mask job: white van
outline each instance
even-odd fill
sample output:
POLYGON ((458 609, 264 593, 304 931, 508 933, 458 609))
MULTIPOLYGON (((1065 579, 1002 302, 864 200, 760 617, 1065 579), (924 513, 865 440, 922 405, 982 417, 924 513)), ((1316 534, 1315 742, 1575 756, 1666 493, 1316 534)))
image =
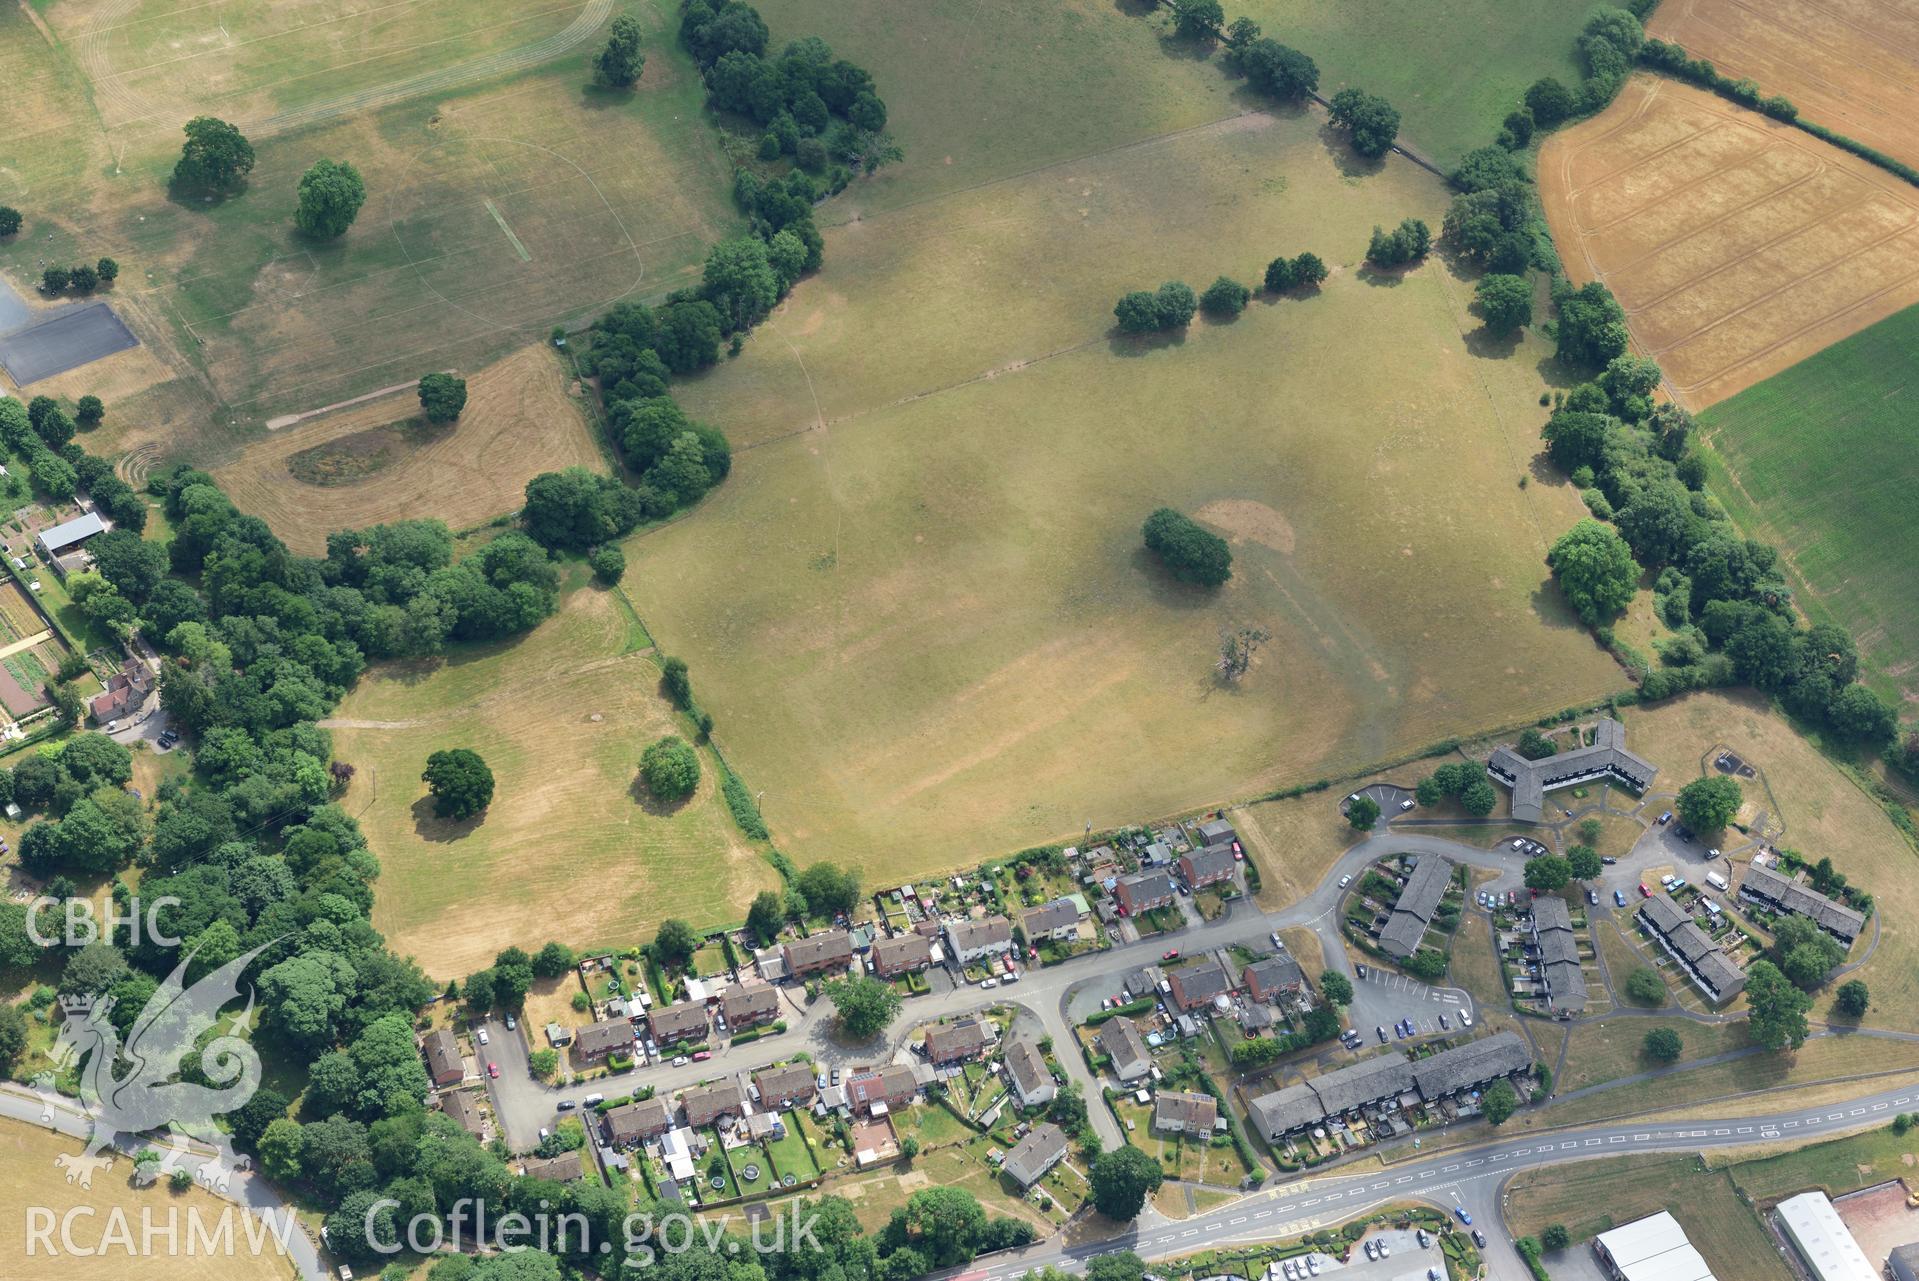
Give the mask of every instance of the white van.
POLYGON ((1705 879, 1708 884, 1722 892, 1729 890, 1729 883, 1727 878, 1717 871, 1707 872, 1705 879))
POLYGON ((593 1107, 604 1101, 604 1095, 600 1093, 593 1093, 586 1096, 583 1101, 583 1105, 587 1107, 593 1107))

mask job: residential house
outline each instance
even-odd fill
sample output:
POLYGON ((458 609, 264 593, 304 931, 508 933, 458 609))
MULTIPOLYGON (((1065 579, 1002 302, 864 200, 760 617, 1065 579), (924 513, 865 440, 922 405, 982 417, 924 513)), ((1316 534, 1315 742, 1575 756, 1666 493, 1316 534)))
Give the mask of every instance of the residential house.
POLYGON ((797 979, 803 979, 816 974, 843 969, 850 965, 853 953, 849 937, 844 930, 829 930, 784 944, 784 951, 786 974, 797 979))
POLYGON ((1068 1154, 1067 1137, 1060 1127, 1050 1122, 1038 1124, 1005 1155, 1000 1168, 1024 1189, 1030 1189, 1068 1154))
POLYGON ((1467 1091, 1482 1089, 1498 1080, 1527 1071, 1532 1065, 1532 1056, 1526 1044, 1515 1032, 1503 1031, 1494 1035, 1414 1061, 1412 1065, 1413 1080, 1421 1098, 1430 1103, 1467 1091))
POLYGON ((908 1105, 917 1097, 919 1086, 913 1070, 904 1064, 895 1064, 848 1077, 845 1087, 847 1105, 855 1112, 870 1116, 880 1116, 908 1105))
POLYGON ((1755 865, 1749 867, 1740 887, 1740 896, 1772 911, 1806 916, 1849 949, 1863 929, 1867 919, 1863 913, 1846 906, 1775 870, 1755 865))
POLYGON ((527 1157, 522 1163, 521 1172, 525 1177, 548 1180, 560 1183, 568 1182, 581 1178, 584 1172, 584 1162, 581 1152, 576 1150, 562 1153, 550 1158, 527 1157))
POLYGON ((609 1144, 617 1148, 627 1148, 666 1132, 672 1128, 673 1122, 672 1110, 667 1101, 657 1097, 646 1100, 626 1103, 610 1109, 602 1116, 609 1144))
POLYGON ((484 1139, 484 1120, 473 1093, 462 1090, 449 1090, 440 1096, 441 1107, 445 1114, 452 1118, 468 1133, 476 1139, 484 1139))
POLYGON ((1212 885, 1234 880, 1236 861, 1232 848, 1228 846, 1212 846, 1192 851, 1180 857, 1178 863, 1182 878, 1191 889, 1196 890, 1212 885))
POLYGON ((139 709, 151 687, 151 675, 143 663, 134 662, 109 677, 103 693, 95 696, 88 705, 95 723, 104 725, 139 709))
POLYGON ((1532 922, 1532 944, 1546 989, 1548 1006, 1557 1017, 1565 1020, 1585 1013, 1588 991, 1580 961, 1568 905, 1564 899, 1554 895, 1545 895, 1533 901, 1532 922))
POLYGON ((707 1008, 703 1002, 689 1002, 683 1001, 669 1006, 657 1007, 648 1012, 647 1021, 654 1040, 661 1046, 705 1039, 708 1031, 707 1008))
POLYGON ((806 1062, 798 1062, 764 1069, 754 1075, 754 1083, 759 1093, 760 1105, 766 1109, 805 1106, 811 1103, 817 1092, 817 1084, 811 1065, 806 1062))
POLYGON ((1175 892, 1171 877, 1165 869, 1154 869, 1118 879, 1114 892, 1117 901, 1124 913, 1134 916, 1173 903, 1175 892))
POLYGON ((1288 955, 1280 954, 1247 964, 1242 971, 1242 982, 1250 996, 1256 1001, 1270 1003, 1278 1001, 1284 996, 1297 994, 1305 989, 1305 976, 1300 965, 1288 955))
POLYGON ((1009 952, 1013 946, 1011 922, 1004 916, 994 915, 977 920, 948 921, 945 926, 945 936, 952 955, 959 964, 966 964, 1009 952))
POLYGON ((1408 1094, 1429 1104, 1465 1091, 1483 1088, 1496 1080, 1526 1071, 1533 1062, 1524 1042, 1513 1032, 1500 1033, 1414 1061, 1396 1050, 1250 1100, 1248 1107, 1252 1121, 1271 1141, 1320 1124, 1330 1117, 1357 1114, 1362 1108, 1393 1104, 1408 1094))
POLYGON ((1206 1093, 1160 1090, 1155 1097, 1152 1124, 1154 1129, 1162 1132, 1195 1134, 1211 1137, 1217 1115, 1217 1102, 1212 1095, 1206 1093))
POLYGON ((1132 1020, 1123 1016, 1109 1020, 1097 1035, 1097 1042, 1101 1050, 1109 1057, 1114 1075, 1123 1083, 1132 1082, 1148 1075, 1152 1066, 1152 1060, 1145 1044, 1132 1020))
POLYGON ((1230 974, 1216 961, 1208 959, 1168 971, 1167 977, 1172 1003, 1181 1011, 1194 1011, 1206 1006, 1233 989, 1230 974))
POLYGON ((979 1019, 965 1018, 950 1024, 939 1025, 929 1029, 925 1038, 926 1054, 929 1063, 938 1066, 977 1059, 988 1043, 985 1027, 979 1019))
POLYGON ((586 1062, 597 1062, 615 1053, 631 1055, 634 1049, 635 1035, 633 1025, 626 1018, 611 1018, 575 1029, 574 1050, 576 1058, 586 1062))
POLYGON ((1505 744, 1495 748, 1487 764, 1487 774, 1511 789, 1511 815, 1517 822, 1538 823, 1544 816, 1544 797, 1547 792, 1602 778, 1622 784, 1637 795, 1646 792, 1657 773, 1657 767, 1625 748, 1625 726, 1611 718, 1601 718, 1594 727, 1594 742, 1536 760, 1529 760, 1505 744))
POLYGON ((722 1080, 688 1090, 682 1096, 686 1125, 696 1129, 712 1124, 720 1117, 742 1115, 747 1097, 735 1078, 727 1077, 722 1080))
POLYGON ((1379 944, 1386 954, 1398 960, 1408 959, 1417 951, 1454 877, 1454 865, 1437 855, 1421 855, 1402 888, 1388 922, 1379 935, 1379 944))
POLYGON ((911 972, 923 971, 931 962, 932 946, 930 938, 915 932, 877 940, 872 948, 871 959, 875 974, 879 977, 889 979, 911 972))
POLYGON ((1020 927, 1029 945, 1036 946, 1042 941, 1069 942, 1077 937, 1080 912, 1072 897, 1059 897, 1024 912, 1020 919, 1020 927))
POLYGON ((1716 1004, 1729 1001, 1745 987, 1745 974, 1667 893, 1661 892, 1646 900, 1636 914, 1639 922, 1667 953, 1677 961, 1695 985, 1716 1004))
POLYGON ((721 997, 721 1009, 729 1031, 736 1032, 776 1020, 780 1012, 780 1003, 777 989, 767 983, 750 983, 734 986, 721 997))
POLYGON ((435 1086, 442 1088, 459 1084, 465 1077, 464 1065, 454 1033, 446 1029, 436 1029, 424 1036, 421 1046, 430 1079, 435 1086))
POLYGON ((1057 1094, 1058 1086, 1036 1043, 1029 1038, 1021 1037, 1012 1040, 1006 1047, 1004 1058, 1008 1079, 1015 1096, 1021 1106, 1031 1108, 1051 1101, 1057 1094))

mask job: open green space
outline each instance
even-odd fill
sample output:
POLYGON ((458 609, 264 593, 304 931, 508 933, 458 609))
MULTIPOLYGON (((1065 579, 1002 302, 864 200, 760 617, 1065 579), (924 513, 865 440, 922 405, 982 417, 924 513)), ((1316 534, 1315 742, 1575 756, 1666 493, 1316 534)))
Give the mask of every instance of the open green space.
POLYGON ((1468 286, 1436 260, 1404 275, 1378 276, 1358 263, 1370 227, 1416 214, 1438 224, 1448 197, 1443 184, 1401 160, 1358 180, 1345 175, 1311 119, 1259 115, 864 219, 828 233, 826 273, 805 283, 729 367, 682 390, 687 407, 738 442, 734 475, 695 512, 630 542, 630 590, 666 651, 685 657, 730 759, 764 796, 763 810, 789 853, 875 862, 904 875, 1067 833, 1185 809, 1392 755, 1486 724, 1528 719, 1619 686, 1620 672, 1580 631, 1545 578, 1544 547, 1577 516, 1570 490, 1521 484, 1536 453, 1543 342, 1490 343, 1465 307, 1468 286), (1173 278, 1257 277, 1272 254, 1309 248, 1334 266, 1318 295, 1258 301, 1234 324, 1196 323, 1183 338, 1156 344, 1110 338, 1112 301, 1127 288, 1173 278), (1140 520, 1163 503, 1190 512, 1234 542, 1234 579, 1214 594, 1172 583, 1139 548, 1140 520), (1261 625, 1273 636, 1236 687, 1219 685, 1213 669, 1222 629, 1261 625))
POLYGON ((1800 589, 1795 602, 1814 621, 1834 621, 1850 629, 1864 659, 1862 677, 1899 704, 1919 695, 1912 673, 1919 668, 1919 532, 1911 518, 1910 494, 1919 468, 1912 445, 1913 402, 1919 395, 1919 308, 1913 306, 1861 331, 1704 412, 1700 420, 1717 474, 1711 487, 1746 533, 1777 545, 1800 589))
POLYGON ((1892 1179, 1911 1180, 1914 1167, 1919 1164, 1919 1133, 1895 1134, 1888 1124, 1852 1136, 1820 1143, 1765 1158, 1729 1164, 1734 1184, 1755 1201, 1770 1201, 1812 1188, 1837 1196, 1892 1179))

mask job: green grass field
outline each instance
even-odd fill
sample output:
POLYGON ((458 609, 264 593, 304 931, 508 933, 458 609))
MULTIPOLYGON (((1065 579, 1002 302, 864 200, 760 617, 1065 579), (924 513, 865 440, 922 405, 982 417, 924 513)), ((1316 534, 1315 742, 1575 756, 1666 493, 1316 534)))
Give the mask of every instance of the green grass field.
POLYGON ((667 651, 687 658, 725 750, 757 789, 783 846, 802 858, 838 856, 908 875, 996 850, 1249 794, 1600 694, 1621 677, 1564 612, 1541 563, 1547 543, 1577 517, 1569 489, 1521 483, 1536 454, 1544 343, 1490 344, 1464 306, 1468 286, 1435 261, 1403 278, 1374 276, 1357 262, 1371 226, 1418 214, 1437 224, 1448 199, 1442 184, 1402 161, 1359 179, 1346 176, 1311 118, 1254 116, 863 219, 828 233, 827 271, 801 287, 740 358, 682 391, 688 410, 724 428, 740 450, 732 478, 694 514, 632 542, 633 595, 667 651), (1127 288, 1182 277, 1202 287, 1222 271, 1255 280, 1270 256, 1309 248, 1336 268, 1320 296, 1257 301, 1235 324, 1196 323, 1181 341, 1139 345, 1110 338, 1112 300, 1127 288), (1139 521, 1161 503, 1193 512, 1235 541, 1236 577, 1213 596, 1172 584, 1140 552, 1139 521), (1264 625, 1275 637, 1237 690, 1216 685, 1211 668, 1223 627, 1264 625))
POLYGON ((1918 472, 1910 431, 1919 390, 1919 306, 1893 315, 1706 411, 1700 419, 1716 464, 1712 492, 1724 502, 1745 533, 1779 545, 1798 584, 1798 605, 1814 620, 1839 622, 1851 631, 1862 652, 1868 681, 1903 704, 1919 694, 1919 531, 1911 520, 1910 487, 1918 472))
POLYGON ((412 954, 437 977, 466 974, 511 942, 533 947, 551 936, 578 945, 625 947, 649 937, 661 919, 677 915, 702 928, 740 920, 753 893, 778 883, 775 872, 740 837, 717 791, 714 761, 706 756, 699 790, 683 805, 662 809, 636 785, 638 757, 648 743, 675 728, 655 667, 608 593, 583 587, 567 597, 559 614, 519 641, 477 649, 443 662, 391 665, 370 671, 334 715, 335 753, 357 769, 344 804, 359 817, 383 866, 374 920, 398 952, 412 954), (435 819, 418 776, 430 751, 460 744, 479 750, 496 776, 496 796, 481 820, 455 824, 435 819))
POLYGON ((1815 1187, 1834 1197, 1890 1179, 1912 1179, 1911 1171, 1919 1162, 1919 1134, 1895 1135, 1887 1125, 1861 1133, 1761 1159, 1734 1163, 1729 1167, 1734 1184, 1756 1201, 1770 1201, 1815 1187))

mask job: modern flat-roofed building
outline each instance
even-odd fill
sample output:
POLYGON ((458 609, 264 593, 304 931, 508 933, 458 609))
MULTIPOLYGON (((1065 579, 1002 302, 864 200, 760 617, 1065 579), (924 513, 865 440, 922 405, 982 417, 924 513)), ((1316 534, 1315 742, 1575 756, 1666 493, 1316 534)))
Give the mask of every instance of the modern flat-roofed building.
POLYGON ((1545 793, 1603 777, 1620 783, 1636 793, 1646 792, 1658 772, 1655 766, 1625 748, 1625 726, 1613 718, 1601 718, 1596 724, 1594 742, 1535 761, 1528 759, 1509 746, 1501 745, 1493 751, 1487 765, 1487 774, 1511 789, 1511 814, 1516 821, 1536 823, 1543 819, 1545 793))
POLYGON ((1783 1200, 1774 1207, 1776 1221, 1814 1281, 1877 1281, 1878 1274, 1824 1192, 1810 1191, 1783 1200))

